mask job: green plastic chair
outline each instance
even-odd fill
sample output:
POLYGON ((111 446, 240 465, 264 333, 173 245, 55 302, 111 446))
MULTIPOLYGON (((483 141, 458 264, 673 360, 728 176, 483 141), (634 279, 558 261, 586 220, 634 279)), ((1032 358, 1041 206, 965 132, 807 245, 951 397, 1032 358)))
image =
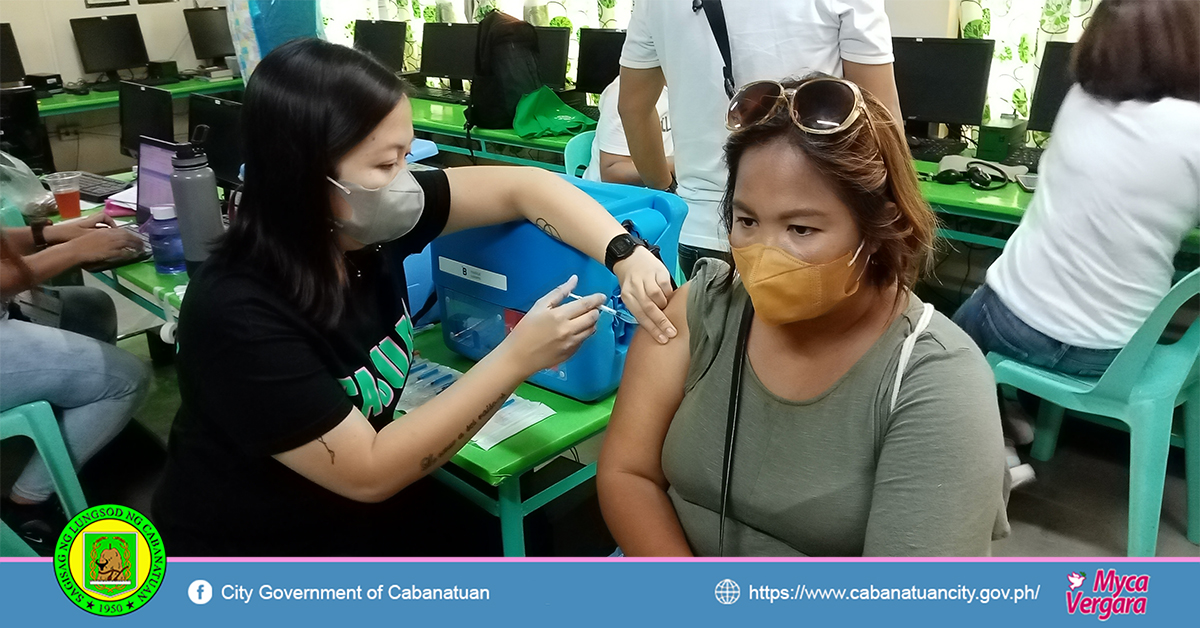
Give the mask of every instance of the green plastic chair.
POLYGON ((568 141, 564 151, 564 161, 566 173, 571 176, 582 177, 581 168, 586 169, 590 163, 591 159, 592 146, 596 131, 587 131, 579 134, 568 141))
MULTIPOLYGON (((32 439, 50 474, 56 492, 69 519, 88 507, 73 465, 62 437, 58 423, 49 403, 45 401, 36 401, 0 413, 0 440, 16 436, 26 436, 32 439)), ((21 540, 19 536, 5 525, 0 524, 0 555, 35 556, 31 549, 21 540)))
POLYGON ((1158 344, 1167 323, 1187 300, 1200 293, 1200 270, 1192 271, 1172 288, 1100 378, 1074 377, 1029 365, 993 352, 987 355, 998 384, 1017 387, 1041 398, 1035 440, 1030 454, 1036 459, 1046 461, 1053 456, 1065 409, 1081 413, 1083 418, 1129 430, 1131 451, 1128 556, 1154 556, 1156 546, 1174 409, 1186 404, 1184 434, 1188 514, 1187 537, 1193 543, 1200 544, 1200 320, 1194 321, 1180 340, 1172 344, 1158 344))
POLYGON ((13 531, 4 523, 0 521, 0 557, 38 557, 38 554, 29 547, 20 536, 13 531))

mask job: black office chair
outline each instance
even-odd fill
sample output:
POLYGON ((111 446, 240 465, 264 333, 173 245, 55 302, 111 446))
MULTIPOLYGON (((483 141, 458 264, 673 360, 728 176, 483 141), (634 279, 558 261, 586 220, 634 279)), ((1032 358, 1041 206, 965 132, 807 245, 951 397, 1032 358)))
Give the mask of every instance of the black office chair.
POLYGON ((39 114, 37 100, 33 86, 0 89, 0 149, 23 161, 37 174, 44 174, 56 172, 46 127, 39 114))

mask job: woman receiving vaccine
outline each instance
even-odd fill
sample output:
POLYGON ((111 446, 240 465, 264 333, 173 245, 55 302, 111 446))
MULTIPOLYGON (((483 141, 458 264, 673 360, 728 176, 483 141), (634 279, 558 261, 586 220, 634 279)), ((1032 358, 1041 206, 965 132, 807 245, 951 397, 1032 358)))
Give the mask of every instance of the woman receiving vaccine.
POLYGON ((716 260, 701 260, 691 281, 676 292, 665 312, 680 332, 678 338, 661 347, 644 333, 633 341, 600 460, 598 480, 602 510, 612 534, 627 555, 732 556, 986 555, 993 535, 1008 531, 1004 511, 1005 461, 993 379, 987 363, 968 336, 911 292, 934 239, 934 218, 920 194, 908 151, 892 117, 878 100, 846 80, 819 76, 800 81, 751 83, 736 94, 728 111, 726 157, 730 174, 722 208, 735 266, 716 260))

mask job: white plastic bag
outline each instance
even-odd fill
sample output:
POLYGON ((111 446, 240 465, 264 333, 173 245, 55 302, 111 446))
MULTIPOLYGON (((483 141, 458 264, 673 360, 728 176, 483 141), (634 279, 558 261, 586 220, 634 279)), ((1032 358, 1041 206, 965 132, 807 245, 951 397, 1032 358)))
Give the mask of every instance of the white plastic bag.
POLYGON ((57 212, 57 205, 52 194, 43 187, 39 179, 24 162, 0 150, 0 193, 3 197, 5 203, 17 207, 26 218, 42 218, 57 212))

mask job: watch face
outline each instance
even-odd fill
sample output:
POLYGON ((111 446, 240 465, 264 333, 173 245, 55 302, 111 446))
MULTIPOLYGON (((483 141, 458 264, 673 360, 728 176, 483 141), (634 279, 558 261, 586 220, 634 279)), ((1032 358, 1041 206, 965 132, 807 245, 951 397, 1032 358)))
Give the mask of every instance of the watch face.
POLYGON ((626 236, 615 239, 612 243, 614 256, 621 260, 631 254, 636 245, 633 241, 632 238, 626 235, 626 236))

